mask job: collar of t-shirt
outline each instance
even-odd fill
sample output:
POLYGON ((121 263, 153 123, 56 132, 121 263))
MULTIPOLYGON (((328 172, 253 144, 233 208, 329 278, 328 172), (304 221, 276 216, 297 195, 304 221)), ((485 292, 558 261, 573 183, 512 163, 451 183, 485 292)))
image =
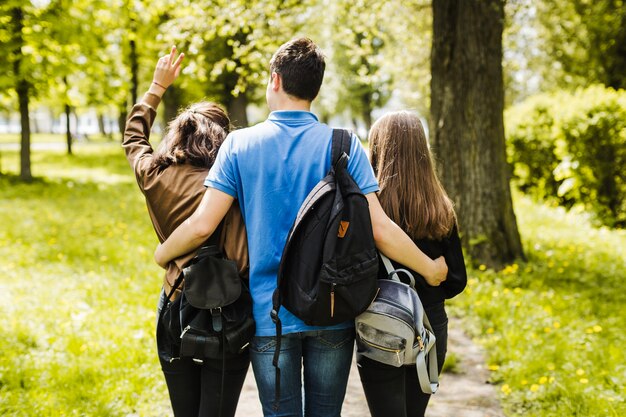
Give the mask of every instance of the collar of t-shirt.
POLYGON ((294 110, 278 110, 270 113, 267 120, 278 122, 295 122, 306 123, 317 122, 319 121, 316 115, 311 112, 306 111, 294 110))

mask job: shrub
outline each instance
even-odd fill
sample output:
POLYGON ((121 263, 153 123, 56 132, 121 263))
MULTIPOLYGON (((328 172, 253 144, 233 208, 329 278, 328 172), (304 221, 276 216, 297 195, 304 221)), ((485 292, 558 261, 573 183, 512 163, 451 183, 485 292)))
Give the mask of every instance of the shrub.
POLYGON ((626 172, 624 168, 626 160, 626 92, 608 89, 597 85, 571 93, 561 92, 536 96, 506 111, 508 153, 510 161, 513 165, 513 176, 519 188, 526 193, 545 200, 554 200, 568 208, 577 203, 594 212, 598 220, 608 226, 617 227, 626 227, 626 172))

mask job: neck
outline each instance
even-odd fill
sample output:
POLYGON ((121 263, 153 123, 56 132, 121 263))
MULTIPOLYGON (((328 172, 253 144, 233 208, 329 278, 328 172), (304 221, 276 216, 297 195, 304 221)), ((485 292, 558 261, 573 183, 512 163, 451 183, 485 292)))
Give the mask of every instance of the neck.
POLYGON ((274 105, 270 106, 270 111, 305 111, 310 112, 311 102, 306 100, 296 99, 287 95, 282 97, 278 98, 274 105))

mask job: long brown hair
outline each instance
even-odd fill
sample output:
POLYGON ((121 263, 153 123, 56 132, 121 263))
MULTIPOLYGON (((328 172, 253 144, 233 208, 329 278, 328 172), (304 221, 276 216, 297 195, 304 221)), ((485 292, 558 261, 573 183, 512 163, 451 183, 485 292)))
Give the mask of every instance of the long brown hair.
POLYGON ((202 101, 193 104, 181 111, 176 118, 169 123, 165 134, 155 154, 153 165, 161 170, 173 164, 187 164, 208 169, 213 165, 219 148, 230 131, 230 121, 225 111, 215 103, 202 101))
POLYGON ((375 122, 369 134, 371 161, 380 186, 379 200, 386 214, 410 236, 414 239, 426 238, 431 239, 441 239, 449 234, 456 222, 456 218, 452 203, 437 177, 429 147, 422 124, 418 116, 405 110, 386 114, 375 122))

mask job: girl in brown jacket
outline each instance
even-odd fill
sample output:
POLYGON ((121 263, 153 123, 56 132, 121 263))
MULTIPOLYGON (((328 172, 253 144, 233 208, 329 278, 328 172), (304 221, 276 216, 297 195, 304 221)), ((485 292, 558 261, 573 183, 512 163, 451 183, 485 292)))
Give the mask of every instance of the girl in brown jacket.
MULTIPOLYGON (((222 143, 230 130, 230 121, 224 110, 214 103, 198 102, 185 109, 171 122, 155 153, 149 141, 149 135, 162 95, 180 74, 183 53, 176 58, 176 49, 174 46, 169 55, 163 56, 158 61, 150 88, 139 103, 134 106, 126 123, 123 145, 128 160, 134 172, 140 189, 144 195, 152 224, 160 242, 164 241, 176 227, 192 214, 200 202, 205 190, 203 183, 222 143)), ((157 343, 161 365, 166 380, 173 409, 175 416, 218 416, 220 390, 223 390, 222 416, 234 416, 237 404, 249 364, 248 352, 227 360, 225 364, 225 380, 222 388, 222 360, 206 360, 201 365, 188 358, 171 358, 172 347, 159 322, 157 328, 157 343)), ((225 218, 220 241, 227 258, 237 261, 241 274, 246 272, 248 261, 247 244, 245 230, 238 206, 234 205, 225 218)), ((165 275, 159 303, 159 311, 163 308, 166 296, 184 266, 196 253, 190 253, 169 263, 165 275)))

